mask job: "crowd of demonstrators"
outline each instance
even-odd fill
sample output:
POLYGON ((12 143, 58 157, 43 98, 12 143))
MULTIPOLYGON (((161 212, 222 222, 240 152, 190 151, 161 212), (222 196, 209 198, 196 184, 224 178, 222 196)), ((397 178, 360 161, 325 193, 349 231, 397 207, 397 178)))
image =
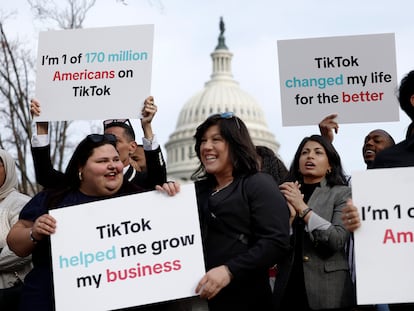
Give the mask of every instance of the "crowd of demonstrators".
POLYGON ((352 194, 342 167, 340 156, 330 142, 319 134, 304 138, 299 145, 292 162, 287 180, 280 187, 290 209, 291 239, 291 253, 287 260, 278 266, 278 274, 276 278, 274 294, 277 310, 350 310, 355 305, 354 288, 350 274, 345 246, 349 238, 349 232, 344 227, 341 219, 342 211, 352 194))
POLYGON ((194 174, 204 250, 206 269, 206 273, 197 285, 196 292, 203 298, 208 299, 209 310, 272 310, 272 295, 268 275, 269 267, 283 260, 287 254, 289 245, 289 211, 285 201, 274 180, 269 174, 259 172, 258 159, 252 140, 243 121, 231 113, 210 115, 195 131, 195 150, 201 166, 194 174))
POLYGON ((0 310, 17 311, 18 309, 23 282, 26 275, 32 268, 31 261, 31 257, 27 256, 22 258, 17 256, 9 248, 6 242, 7 235, 10 229, 18 220, 19 213, 23 207, 30 199, 30 197, 18 191, 18 181, 15 162, 14 158, 6 150, 0 149, 0 310))
MULTIPOLYGON (((350 186, 343 170, 340 156, 331 143, 339 128, 335 114, 327 116, 319 125, 321 135, 306 136, 299 145, 289 170, 270 148, 262 146, 254 146, 245 123, 231 112, 213 114, 198 126, 194 135, 196 153, 201 165, 193 175, 200 220, 206 271, 196 287, 196 295, 207 301, 209 310, 326 310, 372 310, 355 304, 355 290, 348 255, 350 236, 361 224, 357 208, 352 203, 350 186), (269 268, 277 266, 277 275, 273 292, 269 282, 269 268)), ((4 286, 0 291, 0 309, 4 300, 3 289, 14 285, 21 286, 20 280, 24 280, 23 293, 19 310, 53 310, 53 293, 50 251, 50 235, 56 231, 56 222, 48 213, 49 208, 57 208, 156 189, 174 196, 179 190, 179 184, 166 182, 167 171, 161 149, 153 133, 151 123, 157 110, 151 95, 145 101, 140 124, 144 133, 142 148, 135 142, 135 133, 129 119, 110 119, 103 122, 104 134, 90 134, 79 143, 64 173, 54 170, 51 161, 47 122, 37 122, 37 135, 32 136, 32 151, 37 181, 46 188, 37 194, 23 207, 30 197, 18 207, 14 205, 14 222, 10 222, 11 230, 0 227, 0 233, 8 233, 7 241, 0 244, 0 268, 0 284, 4 286), (23 269, 21 273, 15 274, 17 266, 23 269), (12 280, 9 268, 14 267, 12 280), (12 257, 18 265, 11 264, 12 257)), ((413 121, 407 131, 406 139, 396 145, 390 134, 380 129, 372 130, 365 138, 361 153, 368 168, 404 167, 413 165, 414 140, 411 134, 414 122, 414 70, 403 77, 399 90, 400 107, 413 121)), ((159 311, 194 310, 190 300, 179 303, 164 303, 127 309, 159 311)), ((0 221, 3 221, 7 199, 2 197, 4 188, 12 175, 7 171, 2 185, 2 168, 11 167, 9 158, 0 154, 0 221)), ((413 310, 413 304, 392 304, 390 311, 413 310)), ((40 115, 40 104, 34 99, 31 103, 32 115, 40 115)), ((387 310, 388 305, 378 305, 375 310, 387 310)), ((16 189, 17 180, 11 185, 16 189)))
MULTIPOLYGON (((161 185, 166 182, 166 166, 162 152, 160 147, 153 132, 151 123, 157 110, 153 97, 149 96, 145 101, 142 113, 141 124, 143 129, 144 137, 142 138, 147 170, 145 171, 137 171, 130 163, 130 156, 137 150, 137 144, 135 140, 135 133, 129 119, 112 119, 104 121, 104 133, 116 135, 117 141, 117 148, 120 154, 120 159, 123 164, 124 178, 146 189, 151 190, 157 185, 161 185)), ((63 174, 53 168, 50 157, 50 148, 47 122, 36 122, 37 133, 32 136, 32 153, 37 183, 47 188, 59 186, 63 181, 63 174)), ((39 116, 41 112, 40 103, 36 100, 32 100, 30 106, 31 113, 35 116, 39 116)))

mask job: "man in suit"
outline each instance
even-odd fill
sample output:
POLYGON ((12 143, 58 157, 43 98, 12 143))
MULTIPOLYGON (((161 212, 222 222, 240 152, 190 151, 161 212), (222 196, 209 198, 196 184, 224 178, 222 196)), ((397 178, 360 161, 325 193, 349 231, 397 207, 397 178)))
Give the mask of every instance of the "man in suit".
MULTIPOLYGON (((130 163, 130 157, 137 148, 137 144, 135 140, 135 133, 129 119, 112 119, 104 121, 104 134, 112 134, 116 136, 117 140, 117 148, 120 155, 120 159, 124 165, 124 179, 134 183, 143 188, 149 190, 153 190, 156 185, 161 185, 166 182, 166 166, 161 149, 155 138, 152 129, 151 123, 157 110, 153 97, 149 96, 145 101, 142 112, 141 123, 144 134, 143 143, 147 166, 147 172, 137 172, 130 163)), ((63 179, 63 174, 53 168, 50 156, 50 147, 48 133, 48 122, 37 122, 37 135, 32 136, 32 152, 37 182, 44 187, 53 187, 59 185, 63 179)), ((31 113, 34 115, 40 115, 40 104, 35 100, 31 100, 31 113)))

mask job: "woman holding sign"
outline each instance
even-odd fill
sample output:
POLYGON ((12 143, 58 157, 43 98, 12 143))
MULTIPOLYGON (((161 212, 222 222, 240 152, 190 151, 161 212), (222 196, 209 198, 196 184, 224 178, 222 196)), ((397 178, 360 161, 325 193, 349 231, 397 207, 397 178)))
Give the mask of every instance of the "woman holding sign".
MULTIPOLYGON (((35 311, 39 310, 53 310, 53 296, 51 266, 50 235, 54 233, 57 227, 55 219, 47 213, 49 209, 81 204, 103 199, 129 194, 141 192, 141 188, 131 183, 123 181, 123 166, 116 148, 116 137, 111 134, 91 134, 81 141, 72 155, 64 175, 65 185, 57 189, 43 191, 36 195, 21 211, 18 222, 12 227, 7 238, 8 245, 17 255, 23 257, 32 254, 34 268, 26 277, 23 293, 21 310, 35 311)), ((173 195, 179 191, 179 186, 174 183, 165 183, 163 187, 157 186, 157 189, 173 195)))
POLYGON ((272 297, 268 273, 269 268, 283 259, 287 253, 289 245, 289 211, 285 201, 272 176, 258 172, 258 156, 245 124, 233 112, 211 115, 197 129, 195 135, 195 151, 201 163, 199 168, 193 175, 197 178, 196 189, 207 272, 199 282, 196 291, 202 298, 208 299, 209 310, 259 310, 263 311, 272 310, 272 297))
POLYGON ((294 310, 308 311, 313 310, 350 310, 355 304, 353 283, 351 279, 345 247, 350 235, 341 221, 342 211, 351 195, 351 189, 348 185, 347 179, 343 171, 340 158, 333 146, 327 139, 319 135, 313 135, 303 139, 296 152, 289 172, 288 181, 279 186, 286 199, 291 211, 291 225, 292 229, 291 248, 291 254, 288 260, 278 267, 279 268, 274 290, 276 301, 281 302, 281 306, 277 310, 289 311, 294 310))

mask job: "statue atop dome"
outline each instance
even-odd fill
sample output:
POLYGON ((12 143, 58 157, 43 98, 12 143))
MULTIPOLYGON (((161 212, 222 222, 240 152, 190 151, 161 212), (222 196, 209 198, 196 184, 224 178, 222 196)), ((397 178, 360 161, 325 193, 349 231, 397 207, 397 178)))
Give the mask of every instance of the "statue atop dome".
POLYGON ((223 35, 225 31, 225 25, 222 17, 220 17, 220 25, 219 23, 220 31, 220 36, 224 36, 223 35))
POLYGON ((220 17, 220 21, 219 25, 220 33, 218 40, 218 44, 216 48, 216 50, 219 49, 228 49, 225 43, 225 39, 224 35, 225 29, 225 25, 223 19, 223 17, 220 17))

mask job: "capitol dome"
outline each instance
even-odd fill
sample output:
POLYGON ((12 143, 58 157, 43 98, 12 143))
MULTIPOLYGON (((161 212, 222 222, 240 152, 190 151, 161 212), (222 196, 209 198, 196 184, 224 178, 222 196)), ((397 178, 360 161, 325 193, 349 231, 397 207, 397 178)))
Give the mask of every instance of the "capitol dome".
POLYGON ((253 97, 241 89, 238 82, 233 79, 231 68, 231 62, 233 54, 229 51, 225 43, 224 32, 224 24, 222 20, 220 22, 220 33, 217 46, 211 55, 213 64, 211 79, 205 83, 205 87, 190 98, 181 110, 177 122, 176 129, 170 136, 168 141, 165 145, 167 156, 167 164, 168 174, 170 178, 185 180, 190 180, 192 174, 198 166, 199 162, 194 149, 195 142, 193 136, 198 125, 211 115, 217 113, 228 112, 230 111, 234 113, 245 122, 253 141, 257 145, 263 145, 269 147, 278 155, 279 143, 276 142, 274 135, 270 131, 267 126, 264 114, 260 106, 253 97))

